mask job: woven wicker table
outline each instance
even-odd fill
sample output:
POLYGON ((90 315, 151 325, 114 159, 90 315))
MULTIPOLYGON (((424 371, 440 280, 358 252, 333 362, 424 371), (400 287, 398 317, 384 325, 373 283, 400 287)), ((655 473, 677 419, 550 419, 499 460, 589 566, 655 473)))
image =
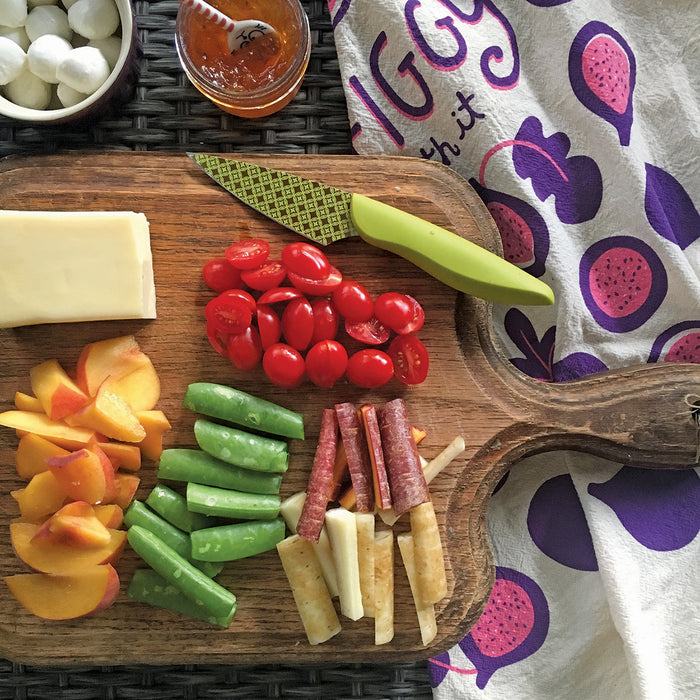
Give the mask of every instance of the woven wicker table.
MULTIPOLYGON (((352 154, 350 130, 326 0, 305 0, 312 31, 313 47, 309 67, 302 89, 292 103, 281 112, 260 120, 242 120, 220 111, 199 95, 183 74, 174 49, 173 30, 178 7, 177 0, 136 0, 135 7, 143 54, 139 79, 132 99, 98 121, 73 127, 34 127, 0 117, 0 156, 82 149, 112 149, 150 151, 203 150, 230 152, 333 154, 352 154)), ((253 698, 432 698, 425 663, 382 665, 345 665, 293 667, 274 665, 251 668, 224 666, 73 667, 69 669, 32 667, 0 660, 0 698, 50 698, 54 699, 121 698, 253 698)))

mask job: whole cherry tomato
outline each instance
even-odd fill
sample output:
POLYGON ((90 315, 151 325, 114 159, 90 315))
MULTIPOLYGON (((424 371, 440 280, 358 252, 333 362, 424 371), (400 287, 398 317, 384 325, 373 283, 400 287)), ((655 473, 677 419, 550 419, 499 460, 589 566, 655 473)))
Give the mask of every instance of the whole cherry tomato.
POLYGON ((363 388, 373 388, 381 386, 390 380, 394 373, 393 362, 387 353, 374 348, 369 348, 358 351, 349 357, 346 373, 350 381, 363 388))
POLYGON ((294 387, 300 382, 304 374, 305 368, 304 360, 301 354, 289 345, 282 343, 276 343, 265 350, 262 362, 265 373, 270 380, 277 385, 285 387, 294 387))
POLYGON ((250 309, 246 302, 237 298, 220 295, 208 302, 205 308, 205 314, 207 321, 212 323, 214 328, 220 332, 229 334, 240 333, 250 326, 252 319, 252 314, 250 309))
POLYGON ((345 373, 348 363, 348 355, 343 345, 334 340, 322 340, 311 347, 306 355, 306 372, 311 381, 318 386, 330 388, 345 373))
POLYGON ((240 270, 248 270, 258 267, 268 259, 270 251, 270 246, 268 242, 262 239, 247 239, 235 242, 226 249, 225 254, 227 260, 236 268, 240 270))
POLYGON ((330 275, 331 267, 324 253, 316 247, 308 243, 302 242, 294 242, 284 247, 281 257, 283 263, 288 270, 303 277, 313 280, 321 280, 326 278, 330 275))
POLYGON ((397 335, 390 344, 387 351, 393 362, 395 375, 399 380, 408 385, 413 385, 421 383, 426 379, 429 367, 429 356, 424 344, 414 335, 397 335))
POLYGON ((411 305, 412 311, 409 321, 401 328, 393 329, 399 334, 403 335, 415 333, 423 326, 425 319, 425 315, 424 310, 418 301, 414 298, 407 294, 404 295, 411 305))
POLYGON ((311 279, 297 274, 291 271, 288 272, 288 278, 294 287, 306 294, 311 295, 318 295, 318 296, 330 294, 341 284, 343 278, 338 269, 332 266, 328 276, 320 280, 311 279))
POLYGON ((262 346, 264 350, 279 342, 281 335, 281 323, 277 314, 269 306, 263 305, 258 305, 256 312, 257 323, 262 346))
POLYGON ((241 371, 248 371, 257 366, 261 359, 262 355, 262 347, 258 330, 252 325, 241 333, 228 336, 226 345, 228 356, 234 366, 241 371))
POLYGON ((357 281, 343 280, 341 284, 333 291, 332 296, 333 303, 339 313, 348 321, 352 323, 366 321, 372 317, 374 308, 374 304, 371 296, 364 286, 357 281))
POLYGON ((338 331, 339 321, 339 316, 330 299, 323 297, 315 298, 311 303, 314 323, 314 328, 311 342, 314 343, 324 340, 328 340, 335 339, 338 331))
POLYGON ((395 331, 406 326, 413 316, 413 306, 410 300, 405 295, 394 292, 387 292, 378 296, 374 303, 374 314, 384 325, 395 331))
POLYGON ((286 342, 294 348, 301 351, 306 349, 310 343, 313 334, 314 326, 313 310, 309 301, 305 297, 293 298, 289 303, 284 310, 281 321, 282 325, 282 332, 286 342))
POLYGON ((202 272, 202 279, 208 287, 215 291, 220 292, 240 286, 241 282, 240 271, 233 267, 226 258, 217 258, 209 260, 203 267, 202 272))
POLYGON ((369 320, 352 323, 346 320, 345 325, 346 332, 353 338, 367 345, 379 345, 384 343, 389 340, 391 334, 389 329, 380 322, 377 318, 373 316, 369 320))
POLYGON ((249 287, 255 290, 262 291, 266 291, 280 286, 286 276, 286 269, 280 261, 268 261, 255 268, 243 270, 241 274, 242 281, 249 287))

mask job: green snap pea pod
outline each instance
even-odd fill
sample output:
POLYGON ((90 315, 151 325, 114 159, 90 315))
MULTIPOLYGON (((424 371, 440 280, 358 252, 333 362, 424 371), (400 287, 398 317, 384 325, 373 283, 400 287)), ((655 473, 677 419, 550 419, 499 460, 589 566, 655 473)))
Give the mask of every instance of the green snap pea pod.
POLYGON ((254 493, 278 494, 283 475, 269 472, 261 472, 234 466, 201 450, 184 448, 170 448, 162 452, 158 468, 158 478, 196 483, 254 493))
POLYGON ((204 561, 227 561, 240 559, 258 554, 275 548, 278 542, 285 538, 285 524, 283 519, 277 518, 273 520, 258 520, 219 526, 196 531, 191 534, 193 556, 204 561))
POLYGON ((138 500, 134 500, 124 513, 124 523, 128 529, 133 525, 139 525, 155 535, 181 556, 189 561, 199 568, 208 576, 212 577, 217 575, 221 570, 222 566, 212 566, 204 561, 193 561, 190 535, 180 530, 149 509, 144 503, 138 500))
POLYGON ((144 561, 170 583, 180 589, 184 595, 207 611, 212 616, 218 619, 224 619, 235 612, 237 606, 235 595, 214 581, 148 530, 138 525, 132 525, 127 532, 127 538, 130 545, 144 561))
POLYGON ((191 511, 212 516, 218 516, 236 519, 247 519, 270 520, 276 518, 279 514, 281 503, 280 497, 275 495, 253 494, 192 483, 187 484, 187 506, 191 511))
POLYGON ((186 497, 163 484, 157 484, 146 498, 145 504, 176 528, 188 533, 194 530, 217 525, 216 519, 200 513, 196 513, 188 510, 186 497))
POLYGON ((198 419, 194 425, 195 437, 200 448, 215 457, 231 464, 248 469, 264 472, 285 473, 288 467, 289 452, 287 443, 276 439, 257 435, 219 424, 203 419, 198 419))
POLYGON ((213 615, 205 608, 185 596, 178 587, 174 586, 154 570, 149 568, 135 570, 126 590, 126 595, 133 600, 180 613, 227 629, 236 611, 235 606, 231 609, 230 613, 223 617, 217 617, 213 615))
POLYGON ((196 412, 258 431, 289 438, 304 439, 304 427, 302 415, 273 403, 230 387, 212 383, 201 382, 190 384, 187 389, 183 401, 183 406, 196 412))

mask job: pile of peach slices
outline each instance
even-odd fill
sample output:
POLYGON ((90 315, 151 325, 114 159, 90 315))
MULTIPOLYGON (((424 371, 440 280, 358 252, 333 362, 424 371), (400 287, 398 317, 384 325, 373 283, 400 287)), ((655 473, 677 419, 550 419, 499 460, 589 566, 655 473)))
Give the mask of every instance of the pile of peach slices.
POLYGON ((56 620, 72 619, 108 607, 119 593, 119 578, 114 565, 126 544, 126 531, 122 528, 123 512, 134 498, 138 486, 142 457, 157 461, 162 450, 162 437, 171 426, 164 413, 154 409, 160 396, 160 380, 150 359, 131 335, 89 343, 80 354, 74 371, 69 373, 55 360, 45 361, 30 370, 31 393, 16 392, 15 409, 0 413, 0 425, 14 429, 20 439, 16 453, 17 474, 28 483, 11 494, 19 506, 20 516, 10 522, 10 535, 15 554, 34 571, 5 577, 10 591, 25 608, 41 618, 56 620))

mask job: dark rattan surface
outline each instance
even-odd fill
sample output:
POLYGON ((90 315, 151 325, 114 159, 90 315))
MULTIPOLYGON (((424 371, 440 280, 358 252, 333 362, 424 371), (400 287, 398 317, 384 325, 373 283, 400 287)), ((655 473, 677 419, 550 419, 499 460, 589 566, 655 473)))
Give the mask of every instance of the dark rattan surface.
MULTIPOLYGON (((143 47, 140 75, 132 98, 97 121, 75 126, 36 127, 0 117, 0 155, 83 149, 153 150, 166 151, 198 149, 222 152, 319 153, 352 153, 350 131, 330 21, 325 0, 304 1, 310 20, 314 45, 303 88, 291 104, 278 114, 259 120, 242 120, 220 111, 199 95, 183 75, 174 49, 173 29, 178 7, 177 0, 152 1, 138 0, 135 4, 139 33, 143 47)), ((92 698, 135 698, 142 700, 173 698, 407 698, 432 698, 425 663, 391 665, 267 666, 252 668, 221 666, 104 667, 59 669, 27 666, 0 660, 0 699, 43 698, 74 700, 92 698)))

